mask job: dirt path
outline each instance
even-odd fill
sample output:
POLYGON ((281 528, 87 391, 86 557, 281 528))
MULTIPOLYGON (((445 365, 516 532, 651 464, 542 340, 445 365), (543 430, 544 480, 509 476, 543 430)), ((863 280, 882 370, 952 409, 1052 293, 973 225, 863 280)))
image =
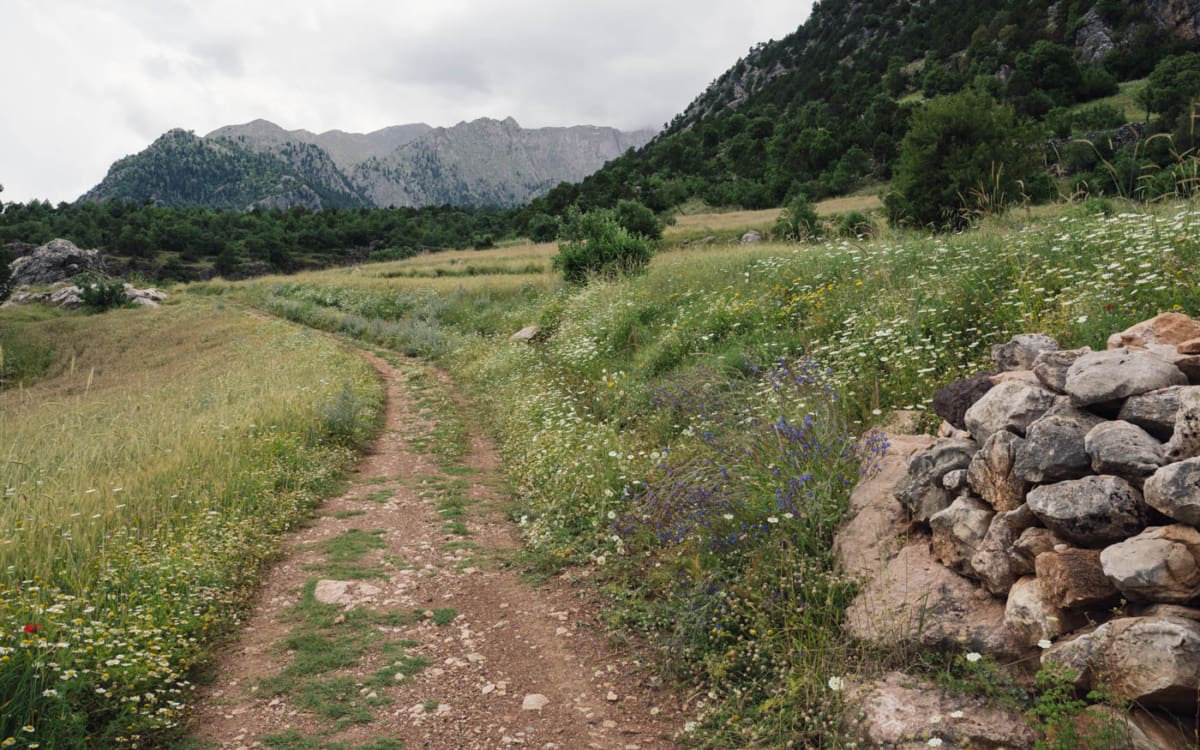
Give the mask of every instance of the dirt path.
POLYGON ((238 639, 220 653, 212 682, 196 696, 192 746, 204 748, 343 748, 350 750, 497 748, 507 747, 656 749, 676 747, 670 739, 682 722, 677 702, 630 654, 615 653, 596 624, 597 606, 581 591, 560 583, 532 589, 505 563, 518 541, 500 511, 505 497, 493 445, 482 434, 469 432, 464 456, 445 458, 445 427, 455 405, 445 384, 416 362, 393 363, 367 355, 387 385, 386 426, 344 495, 323 505, 315 522, 284 540, 284 556, 266 578, 238 639))

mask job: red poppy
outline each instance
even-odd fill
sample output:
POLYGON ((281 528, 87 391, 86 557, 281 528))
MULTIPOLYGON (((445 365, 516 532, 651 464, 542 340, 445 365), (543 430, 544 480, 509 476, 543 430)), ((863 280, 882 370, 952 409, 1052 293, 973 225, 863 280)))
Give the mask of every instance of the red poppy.
POLYGON ((31 634, 39 632, 42 628, 42 624, 26 624, 23 628, 23 632, 31 634))

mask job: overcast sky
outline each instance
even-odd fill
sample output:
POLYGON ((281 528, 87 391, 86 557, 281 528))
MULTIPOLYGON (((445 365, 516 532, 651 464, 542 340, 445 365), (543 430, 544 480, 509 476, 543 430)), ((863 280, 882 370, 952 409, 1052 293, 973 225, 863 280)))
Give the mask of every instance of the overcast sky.
POLYGON ((443 127, 480 117, 514 117, 524 127, 590 124, 623 128, 661 127, 757 42, 785 37, 806 20, 812 3, 779 0, 589 0, 27 0, 0 0, 0 70, 5 74, 0 109, 0 201, 72 201, 102 179, 112 161, 138 151, 172 126, 204 134, 218 127, 263 117, 289 129, 367 131, 415 121, 443 127))

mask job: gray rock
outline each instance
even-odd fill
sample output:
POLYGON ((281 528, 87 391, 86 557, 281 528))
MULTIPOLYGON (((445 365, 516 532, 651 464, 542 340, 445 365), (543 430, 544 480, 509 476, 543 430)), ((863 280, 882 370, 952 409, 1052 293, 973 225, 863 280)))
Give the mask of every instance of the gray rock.
POLYGON ((1169 464, 1160 468, 1144 483, 1144 499, 1148 505, 1174 520, 1195 526, 1200 526, 1200 458, 1192 458, 1177 463, 1169 464))
POLYGON ((866 746, 880 748, 927 747, 927 741, 912 739, 932 734, 944 742, 944 747, 979 748, 1028 748, 1034 746, 1036 735, 1020 713, 985 703, 980 698, 944 692, 932 683, 898 672, 890 672, 882 679, 855 689, 849 697, 849 704, 861 708, 860 734, 866 746), (931 725, 930 718, 943 717, 942 723, 931 725))
POLYGON ((509 340, 515 342, 531 343, 541 334, 541 328, 537 325, 530 325, 523 328, 510 336, 509 340))
POLYGON ((1022 381, 1008 381, 995 386, 968 409, 964 416, 965 425, 974 438, 981 443, 998 431, 1007 430, 1023 436, 1027 427, 1046 413, 1054 403, 1055 394, 1045 387, 1022 381))
POLYGON ((955 381, 937 390, 934 395, 932 404, 935 413, 959 430, 965 429, 964 417, 967 410, 994 386, 990 373, 984 373, 971 378, 955 381))
POLYGON ((1119 592, 1104 573, 1099 551, 1065 547, 1038 554, 1035 561, 1035 572, 1048 602, 1058 608, 1070 610, 1084 609, 1114 603, 1119 597, 1119 592))
POLYGON ((1187 385, 1187 378, 1178 368, 1147 352, 1122 348, 1085 354, 1076 360, 1068 370, 1064 389, 1075 404, 1083 406, 1112 402, 1174 385, 1187 385))
POLYGON ((985 535, 970 560, 970 568, 986 589, 995 596, 1005 597, 1016 579, 1034 572, 1032 556, 1026 557, 1017 554, 1015 547, 1017 541, 1037 520, 1025 505, 1014 510, 995 514, 985 535))
POLYGON ((1054 482, 1086 476, 1091 470, 1091 461, 1085 449, 1085 437, 1092 429, 1104 420, 1077 409, 1070 409, 1063 413, 1046 415, 1028 426, 1026 440, 1017 447, 1014 474, 1022 480, 1032 483, 1054 482))
POLYGON ((763 238, 760 232, 752 230, 743 234, 740 240, 740 244, 756 244, 762 242, 763 238))
POLYGON ((1040 382, 1049 388, 1059 393, 1065 393, 1065 386, 1067 373, 1071 365, 1080 357, 1092 351, 1090 347, 1084 347, 1079 349, 1067 350, 1045 350, 1038 354, 1030 368, 1040 382))
POLYGON ((1056 644, 1042 655, 1042 665, 1056 665, 1073 670, 1078 676, 1078 685, 1085 690, 1103 686, 1118 700, 1131 702, 1146 708, 1159 707, 1189 715, 1196 709, 1197 687, 1200 682, 1200 623, 1184 619, 1135 617, 1116 619, 1101 625, 1094 631, 1069 641, 1056 644))
POLYGON ((1104 475, 1087 477, 1036 487, 1027 494, 1027 502, 1031 511, 1050 529, 1063 538, 1085 547, 1102 546, 1125 539, 1145 527, 1147 509, 1140 492, 1127 481, 1115 476, 1104 475))
POLYGON ((1186 386, 1174 386, 1131 397, 1124 402, 1117 417, 1142 428, 1159 440, 1164 441, 1169 440, 1173 433, 1177 414, 1183 394, 1194 391, 1200 391, 1200 387, 1186 386))
POLYGON ((953 496, 943 485, 944 476, 951 471, 966 468, 978 446, 973 440, 942 439, 926 450, 914 455, 910 461, 907 474, 896 487, 895 497, 912 516, 913 521, 926 524, 931 516, 949 506, 953 500, 953 496))
POLYGON ((1032 576, 1026 576, 1015 582, 1009 593, 1005 610, 1005 626, 1019 642, 1027 646, 1033 646, 1043 639, 1051 640, 1082 625, 1085 621, 1080 615, 1070 613, 1054 604, 1047 595, 1040 579, 1032 576))
POLYGON ((1200 391, 1188 389, 1179 394, 1179 407, 1176 414, 1172 436, 1164 447, 1164 453, 1167 461, 1178 461, 1200 455, 1200 391))
POLYGON ((1200 596, 1200 564, 1196 561, 1200 551, 1200 532, 1191 526, 1173 525, 1162 527, 1152 527, 1133 537, 1104 549, 1100 557, 1104 572, 1122 594, 1131 600, 1181 604, 1200 596))
POLYGON ((316 582, 314 593, 315 600, 321 603, 339 605, 349 609, 364 603, 371 602, 382 592, 381 588, 372 584, 361 581, 342 581, 323 579, 316 582))
POLYGON ((55 239, 39 247, 30 255, 18 258, 10 264, 12 275, 10 283, 15 287, 21 285, 48 285, 68 280, 77 275, 86 272, 104 272, 106 268, 98 250, 82 250, 66 239, 55 239))
POLYGON ((958 498, 947 508, 933 515, 929 521, 931 532, 931 548, 935 557, 948 567, 961 574, 975 577, 969 563, 988 531, 994 514, 993 510, 981 500, 967 496, 958 498))
POLYGON ((1028 370, 1040 353, 1047 351, 1055 351, 1060 349, 1058 342, 1051 337, 1041 334, 1021 334, 1013 337, 1008 343, 992 345, 991 356, 996 368, 1002 372, 1018 370, 1028 370))
POLYGON ((1002 430, 992 434, 983 444, 982 448, 972 457, 968 470, 967 479, 969 487, 996 510, 1001 512, 1015 509, 1023 504, 1028 483, 1015 474, 1016 456, 1024 440, 1012 432, 1002 430))
POLYGON ((967 488, 967 469, 959 469, 947 473, 943 478, 942 483, 943 487, 950 492, 955 493, 967 488))
POLYGON ((1141 428, 1129 422, 1118 420, 1100 422, 1085 436, 1085 448, 1093 470, 1100 474, 1111 474, 1127 479, 1136 486, 1140 485, 1146 477, 1155 472, 1165 461, 1162 444, 1141 428))
POLYGON ((58 288, 51 292, 47 300, 49 304, 67 309, 78 309, 83 306, 82 290, 77 286, 71 285, 58 288))

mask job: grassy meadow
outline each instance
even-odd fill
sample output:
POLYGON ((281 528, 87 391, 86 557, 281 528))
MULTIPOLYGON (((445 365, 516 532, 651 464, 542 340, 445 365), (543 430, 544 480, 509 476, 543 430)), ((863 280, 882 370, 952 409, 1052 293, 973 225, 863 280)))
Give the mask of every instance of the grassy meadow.
MULTIPOLYGON (((1200 213, 1187 204, 1144 206, 1092 202, 989 219, 971 232, 943 237, 887 231, 874 240, 835 239, 807 244, 667 246, 644 275, 575 287, 521 264, 551 252, 546 247, 518 247, 196 289, 198 293, 233 296, 272 313, 441 362, 471 393, 498 439, 521 509, 513 516, 524 532, 530 566, 547 574, 582 565, 611 595, 613 624, 641 632, 661 647, 661 660, 680 680, 709 689, 684 738, 695 747, 840 746, 847 717, 831 678, 897 663, 898 655, 867 654, 841 636, 839 617, 854 588, 832 571, 830 544, 852 486, 886 447, 886 437, 868 430, 897 408, 915 410, 929 428, 936 420, 925 411, 935 386, 986 368, 990 346, 1020 332, 1047 332, 1065 345, 1102 347, 1107 334, 1164 310, 1200 311, 1200 213), (535 345, 509 342, 507 336, 529 323, 542 328, 535 345), (489 275, 457 273, 471 266, 517 269, 489 275)), ((955 684, 969 683, 968 663, 951 655, 927 669, 955 684)), ((688 220, 705 230, 727 217, 688 220)))
POLYGON ((23 371, 0 391, 0 589, 0 746, 57 748, 159 744, 184 718, 194 672, 216 637, 234 626, 279 533, 301 521, 354 457, 354 447, 372 431, 382 394, 367 364, 322 336, 289 324, 255 318, 220 301, 194 298, 156 310, 134 309, 89 316, 23 309, 0 311, 6 364, 23 371))
MULTIPOLYGON (((43 313, 0 319, 21 331, 20 372, 0 395, 0 438, 7 505, 3 507, 0 694, 19 697, 5 709, 5 734, 28 746, 54 725, 67 737, 125 738, 175 723, 185 708, 188 674, 212 633, 227 626, 278 530, 300 519, 370 422, 379 394, 363 364, 318 334, 249 316, 242 306, 438 363, 468 392, 501 447, 532 572, 584 575, 606 591, 615 632, 636 632, 655 646, 661 666, 700 698, 680 739, 689 747, 843 747, 851 731, 840 679, 899 665, 921 670, 958 689, 991 681, 961 656, 871 652, 843 637, 840 617, 856 586, 833 571, 831 544, 853 486, 887 448, 887 436, 871 430, 896 409, 913 409, 932 428, 926 405, 937 385, 984 369, 990 346, 1020 332, 1047 332, 1065 345, 1102 347, 1107 334, 1164 310, 1200 311, 1200 211, 1188 204, 1141 205, 1092 202, 994 217, 962 235, 933 236, 884 230, 874 239, 832 239, 806 244, 688 244, 671 234, 645 274, 573 287, 551 270, 552 244, 449 253, 299 275, 192 285, 175 296, 183 303, 156 311, 123 311, 92 317, 43 313), (508 341, 510 334, 532 323, 541 328, 533 345, 508 341)), ((690 216, 676 232, 737 231, 774 216, 690 216)), ((1028 709, 1038 697, 1013 690, 1007 698, 1028 709)), ((871 210, 863 196, 837 210, 871 210)), ((7 328, 0 343, 15 351, 7 328)))

